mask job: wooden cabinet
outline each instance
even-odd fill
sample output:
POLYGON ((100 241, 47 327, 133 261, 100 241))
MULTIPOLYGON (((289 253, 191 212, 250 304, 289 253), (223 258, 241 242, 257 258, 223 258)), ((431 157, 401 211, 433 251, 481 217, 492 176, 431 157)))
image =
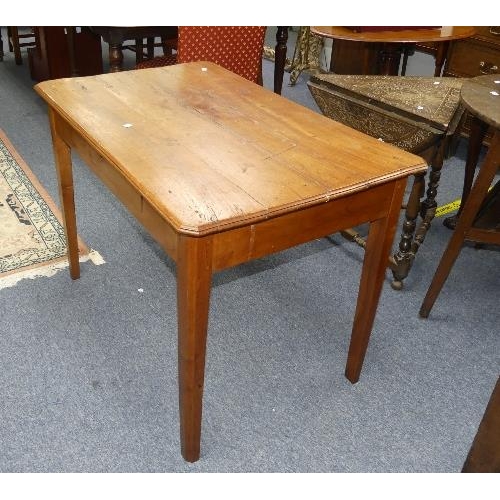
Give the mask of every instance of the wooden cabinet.
MULTIPOLYGON (((443 76, 462 77, 473 77, 488 74, 495 74, 500 73, 500 27, 481 26, 476 28, 476 34, 472 37, 465 39, 451 42, 448 52, 444 69, 443 76)), ((470 119, 468 114, 461 129, 461 135, 468 137, 470 130, 470 119)), ((484 142, 485 145, 489 145, 492 135, 491 129, 486 135, 484 142)))
POLYGON ((103 70, 102 55, 100 37, 85 29, 67 28, 60 26, 53 26, 49 27, 33 27, 36 41, 36 46, 28 50, 30 73, 33 80, 40 82, 46 80, 74 76, 84 76, 100 74, 103 70))
POLYGON ((375 43, 370 43, 342 40, 334 40, 332 50, 330 65, 330 71, 337 74, 366 75, 374 75, 378 74, 377 59, 381 44, 375 43))
POLYGON ((444 76, 463 77, 469 77, 478 76, 484 74, 500 73, 500 27, 492 27, 482 26, 476 28, 477 33, 472 37, 462 40, 454 41, 450 45, 444 70, 444 76))

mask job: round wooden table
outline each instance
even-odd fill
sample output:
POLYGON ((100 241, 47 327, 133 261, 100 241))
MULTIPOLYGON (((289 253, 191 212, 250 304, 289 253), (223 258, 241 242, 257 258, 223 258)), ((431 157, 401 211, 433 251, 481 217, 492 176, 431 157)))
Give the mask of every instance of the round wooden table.
POLYGON ((463 206, 454 231, 439 264, 421 307, 420 312, 421 317, 427 318, 449 274, 465 240, 494 245, 500 245, 500 181, 489 191, 500 163, 500 74, 482 76, 471 79, 464 83, 461 90, 461 101, 465 108, 475 117, 494 129, 494 133, 489 149, 470 192, 463 206))
MULTIPOLYGON (((476 101, 478 98, 482 100, 487 98, 489 104, 495 104, 495 95, 489 93, 494 92, 500 93, 500 74, 493 74, 476 77, 469 80, 464 86, 462 97, 463 104, 470 113, 470 134, 464 176, 464 180, 460 207, 456 214, 444 219, 443 224, 450 229, 455 229, 457 221, 462 211, 471 190, 480 154, 483 141, 490 126, 496 110, 496 118, 497 124, 500 123, 500 102, 497 102, 496 106, 491 109, 487 109, 485 105, 480 106, 476 101)), ((499 125, 495 128, 500 128, 499 125)))
POLYGON ((475 34, 475 27, 448 26, 432 29, 412 29, 385 31, 355 31, 349 28, 336 26, 312 26, 311 32, 327 38, 352 42, 360 42, 374 44, 379 44, 377 62, 378 69, 377 74, 388 75, 398 75, 400 58, 405 46, 410 44, 434 42, 438 42, 434 76, 440 76, 450 41, 469 37, 475 34))

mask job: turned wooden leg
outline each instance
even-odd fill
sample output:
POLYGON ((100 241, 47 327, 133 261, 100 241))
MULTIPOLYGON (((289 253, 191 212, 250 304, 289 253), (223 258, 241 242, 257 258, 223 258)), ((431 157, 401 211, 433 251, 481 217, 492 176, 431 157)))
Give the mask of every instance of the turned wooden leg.
POLYGON ((138 64, 143 61, 144 51, 143 39, 139 38, 135 40, 135 46, 136 64, 138 64))
POLYGON ((416 230, 412 244, 410 253, 411 259, 406 275, 408 274, 416 254, 423 243, 428 232, 435 215, 437 207, 436 196, 443 163, 446 146, 446 141, 442 140, 431 164, 431 169, 429 177, 428 187, 426 193, 426 198, 421 204, 420 211, 421 221, 416 230))
POLYGON ((177 40, 176 38, 172 38, 162 37, 161 40, 163 52, 164 55, 172 55, 174 50, 177 50, 177 40))
POLYGON ((421 307, 420 312, 420 317, 427 318, 452 268, 454 263, 460 252, 463 242, 467 235, 467 231, 471 228, 477 213, 485 197, 497 171, 500 146, 500 132, 496 132, 491 144, 487 155, 464 207, 455 229, 439 264, 421 307))
POLYGON ((449 45, 449 42, 442 42, 437 44, 437 47, 435 57, 435 67, 434 76, 437 77, 441 76, 442 70, 446 57, 449 45))
POLYGON ((69 58, 70 74, 73 77, 79 76, 78 74, 78 70, 76 62, 76 42, 75 38, 76 34, 76 27, 65 27, 67 35, 68 57, 69 58))
POLYGON ((288 27, 282 26, 277 28, 276 39, 277 44, 275 48, 275 59, 274 82, 274 92, 281 95, 284 73, 286 58, 287 49, 288 31, 288 27))
POLYGON ((161 37, 161 41, 163 53, 165 55, 172 55, 173 51, 172 52, 172 47, 170 46, 167 38, 165 37, 161 37))
POLYGON ((362 269, 358 296, 345 374, 352 383, 358 382, 362 367, 382 288, 388 259, 394 236, 406 183, 406 179, 394 181, 394 188, 390 210, 385 218, 371 222, 362 269))
POLYGON ((109 56, 110 72, 117 72, 122 71, 123 67, 123 60, 122 43, 109 43, 109 56))
POLYGON ((382 48, 379 52, 378 57, 378 66, 380 75, 398 75, 401 56, 403 50, 402 47, 397 44, 393 43, 385 43, 382 48))
POLYGON ((396 290, 401 290, 403 286, 403 280, 407 277, 414 258, 412 248, 416 225, 416 220, 418 216, 421 204, 420 201, 424 193, 425 187, 425 173, 414 175, 414 180, 405 211, 405 219, 402 230, 401 238, 397 253, 394 255, 390 265, 393 275, 392 288, 396 290))
POLYGON ((450 229, 455 229, 458 218, 460 215, 470 192, 473 182, 476 168, 481 150, 482 143, 488 129, 488 125, 474 116, 471 116, 470 128, 470 132, 465 169, 464 176, 464 182, 460 206, 459 209, 455 215, 448 217, 443 220, 443 224, 450 229))
POLYGON ((147 50, 147 57, 148 59, 152 59, 154 56, 154 49, 155 39, 154 37, 151 37, 147 38, 147 46, 146 44, 147 50))
POLYGON ((50 107, 49 109, 49 116, 52 136, 55 161, 59 184, 59 194, 62 207, 63 221, 66 236, 67 244, 70 275, 72 279, 78 279, 80 276, 80 272, 78 242, 75 210, 71 155, 71 151, 69 147, 60 137, 58 133, 58 117, 50 107))
POLYGON ((210 237, 198 238, 181 235, 178 241, 177 282, 178 334, 178 363, 180 430, 181 452, 185 460, 193 462, 198 461, 200 454, 202 407, 206 345, 211 279, 212 243, 210 237))
POLYGON ((11 43, 14 53, 15 61, 16 65, 22 65, 22 60, 21 51, 19 43, 19 39, 18 28, 16 27, 10 27, 11 38, 11 43))
POLYGON ((414 55, 415 51, 415 45, 413 44, 406 44, 403 51, 403 59, 400 76, 405 76, 406 72, 407 64, 409 56, 414 55))
POLYGON ((7 29, 7 34, 8 46, 9 52, 13 52, 13 46, 11 41, 12 33, 11 27, 8 26, 7 29))
POLYGON ((432 218, 434 217, 437 206, 436 197, 442 168, 444 159, 445 141, 443 140, 440 144, 436 154, 431 164, 431 168, 426 194, 426 198, 422 203, 420 213, 423 220, 432 211, 432 218))

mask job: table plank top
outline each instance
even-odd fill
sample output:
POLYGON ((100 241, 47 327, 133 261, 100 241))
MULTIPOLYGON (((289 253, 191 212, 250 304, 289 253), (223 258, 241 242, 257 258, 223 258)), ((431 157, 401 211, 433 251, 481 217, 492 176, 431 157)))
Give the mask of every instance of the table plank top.
POLYGON ((137 70, 86 77, 45 81, 34 87, 41 97, 74 128, 135 187, 178 232, 198 236, 246 225, 278 215, 321 203, 379 184, 426 170, 426 165, 421 158, 367 136, 273 93, 210 62, 197 62, 161 68, 137 70))
POLYGON ((443 131, 447 130, 451 122, 456 118, 461 88, 465 79, 461 78, 443 77, 397 76, 375 75, 344 75, 331 73, 323 74, 311 75, 311 82, 322 85, 330 89, 380 107, 409 119, 416 124, 443 131))

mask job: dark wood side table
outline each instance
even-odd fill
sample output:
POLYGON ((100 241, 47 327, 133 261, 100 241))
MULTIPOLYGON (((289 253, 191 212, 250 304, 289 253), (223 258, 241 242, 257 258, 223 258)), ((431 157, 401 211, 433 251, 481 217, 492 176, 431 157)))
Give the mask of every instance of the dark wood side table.
MULTIPOLYGON (((450 229, 455 229, 459 217, 471 190, 477 165, 481 151, 481 147, 488 131, 488 123, 477 116, 473 113, 469 113, 468 119, 469 123, 469 146, 467 152, 467 161, 465 162, 464 183, 462 190, 462 198, 458 212, 454 215, 447 217, 443 220, 443 224, 450 229)), ((498 85, 496 82, 500 81, 500 74, 496 75, 487 75, 474 78, 473 81, 479 85, 483 85, 494 90, 498 85)))
POLYGON ((421 307, 420 312, 421 317, 427 318, 448 276, 465 240, 483 243, 500 245, 500 182, 488 193, 489 188, 494 178, 500 163, 500 77, 485 75, 465 82, 462 87, 461 94, 461 101, 467 110, 478 119, 491 126, 494 132, 490 147, 472 188, 465 202, 454 232, 442 257, 421 307))
MULTIPOLYGON (((464 175, 464 181, 460 206, 457 214, 448 217, 443 220, 443 224, 450 229, 455 229, 457 222, 470 192, 474 178, 475 171, 477 166, 482 145, 489 128, 488 123, 473 113, 469 113, 468 119, 470 132, 467 156, 464 175)), ((476 84, 488 87, 492 92, 499 86, 496 82, 500 81, 500 74, 480 76, 473 79, 476 84)))
POLYGON ((434 29, 413 29, 388 31, 369 31, 357 32, 345 27, 333 26, 312 26, 311 31, 321 36, 334 39, 334 48, 330 70, 339 74, 370 74, 397 75, 401 58, 404 48, 418 43, 435 42, 440 46, 437 50, 434 76, 440 76, 450 41, 470 37, 475 33, 474 27, 446 26, 434 29))
MULTIPOLYGON (((405 209, 405 215, 398 249, 390 259, 389 266, 393 274, 392 287, 397 290, 401 289, 434 218, 437 205, 437 193, 445 151, 462 117, 463 109, 459 106, 460 90, 464 80, 456 78, 418 77, 406 77, 379 75, 343 75, 318 73, 313 75, 308 83, 310 91, 323 114, 350 127, 420 156, 430 165, 427 183, 424 173, 415 176, 405 209)), ((357 231, 351 230, 342 234, 363 247, 365 242, 357 231)))
POLYGON ((123 70, 123 41, 159 37, 165 40, 176 37, 177 27, 167 26, 90 26, 91 31, 101 36, 104 41, 109 44, 109 58, 110 72, 117 72, 123 70))

